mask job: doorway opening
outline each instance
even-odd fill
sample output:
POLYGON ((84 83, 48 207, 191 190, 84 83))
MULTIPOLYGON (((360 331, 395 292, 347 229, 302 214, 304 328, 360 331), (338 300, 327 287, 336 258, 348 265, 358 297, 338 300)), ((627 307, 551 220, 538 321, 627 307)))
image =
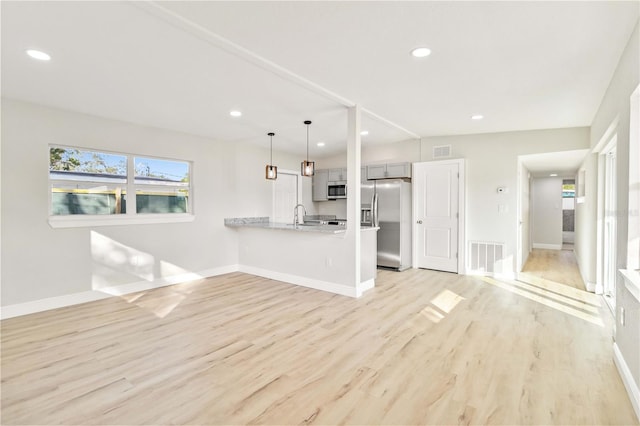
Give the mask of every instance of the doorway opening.
POLYGON ((569 250, 573 251, 575 238, 574 239, 575 231, 575 179, 564 179, 562 183, 562 243, 562 250, 569 250))
POLYGON ((572 287, 579 291, 586 291, 586 285, 581 274, 574 250, 576 197, 576 177, 589 149, 523 155, 518 157, 519 168, 518 203, 518 222, 517 226, 519 257, 518 279, 523 281, 538 280, 557 288, 572 287))
POLYGON ((279 170, 277 179, 273 183, 273 199, 272 204, 273 214, 273 221, 277 223, 293 223, 294 213, 294 206, 296 206, 301 198, 301 186, 299 183, 299 174, 291 171, 279 170))

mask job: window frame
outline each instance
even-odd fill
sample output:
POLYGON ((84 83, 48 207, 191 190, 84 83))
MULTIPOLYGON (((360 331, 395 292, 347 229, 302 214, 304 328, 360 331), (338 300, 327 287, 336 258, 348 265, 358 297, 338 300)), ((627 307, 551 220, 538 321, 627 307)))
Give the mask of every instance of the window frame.
MULTIPOLYGON (((194 195, 195 191, 194 178, 194 162, 183 158, 173 158, 127 152, 121 152, 89 147, 81 147, 68 145, 48 144, 47 154, 52 148, 73 149, 125 156, 127 163, 126 183, 122 186, 127 194, 132 196, 127 196, 127 208, 125 213, 121 214, 97 215, 53 215, 52 207, 52 182, 65 180, 61 179, 51 179, 49 169, 47 174, 48 214, 48 223, 53 228, 63 228, 151 224, 194 222, 195 218, 195 208, 194 195), (135 182, 135 166, 134 161, 135 157, 187 163, 189 170, 189 179, 188 186, 182 186, 188 190, 187 213, 137 213, 136 191, 139 187, 135 182)), ((50 164, 49 157, 46 161, 50 164)))

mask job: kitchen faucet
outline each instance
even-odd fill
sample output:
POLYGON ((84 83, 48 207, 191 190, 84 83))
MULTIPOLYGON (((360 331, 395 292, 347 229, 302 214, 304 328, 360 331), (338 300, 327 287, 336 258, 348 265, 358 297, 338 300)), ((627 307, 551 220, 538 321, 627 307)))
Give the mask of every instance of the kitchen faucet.
POLYGON ((305 215, 307 214, 306 209, 303 204, 297 204, 294 208, 294 217, 293 222, 294 226, 297 226, 299 224, 298 207, 302 207, 305 215))

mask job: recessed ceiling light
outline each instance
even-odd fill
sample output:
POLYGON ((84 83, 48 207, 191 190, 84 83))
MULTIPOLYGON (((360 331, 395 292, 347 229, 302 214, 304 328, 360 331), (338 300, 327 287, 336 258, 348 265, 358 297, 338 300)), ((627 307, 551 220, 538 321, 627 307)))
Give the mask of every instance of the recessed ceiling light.
POLYGON ((471 118, 473 120, 481 120, 485 117, 483 115, 477 114, 476 115, 472 115, 471 118))
POLYGON ((431 54, 431 50, 429 48, 423 47, 417 47, 419 48, 414 48, 411 52, 412 57, 421 58, 429 56, 431 54))
POLYGON ((319 147, 324 147, 325 145, 325 143, 323 142, 318 142, 317 145, 319 147))
POLYGON ((558 175, 557 173, 552 173, 548 176, 555 177, 559 176, 558 175))
POLYGON ((36 50, 30 49, 25 51, 31 58, 44 61, 48 61, 52 58, 51 57, 50 55, 44 52, 36 50))
POLYGON ((242 112, 238 110, 233 110, 229 112, 232 117, 238 117, 242 116, 242 112))
POLYGON ((361 137, 362 136, 365 136, 369 134, 370 133, 366 130, 364 130, 360 132, 361 137))

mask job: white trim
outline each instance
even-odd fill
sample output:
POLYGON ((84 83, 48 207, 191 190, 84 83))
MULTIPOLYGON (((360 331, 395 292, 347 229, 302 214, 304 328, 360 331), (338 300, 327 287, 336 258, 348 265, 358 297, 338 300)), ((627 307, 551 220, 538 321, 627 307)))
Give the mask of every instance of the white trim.
POLYGON ((590 292, 598 294, 602 294, 603 291, 600 287, 600 291, 598 291, 598 287, 595 282, 590 281, 586 279, 586 276, 582 267, 582 265, 579 260, 579 257, 574 249, 573 251, 575 256, 576 262, 578 266, 579 271, 584 284, 587 291, 590 292))
POLYGON ((542 249, 561 250, 562 248, 562 244, 549 244, 537 243, 533 243, 532 246, 535 249, 542 249))
POLYGON ((250 274, 283 282, 341 295, 356 298, 360 297, 364 291, 374 287, 374 283, 373 279, 361 283, 356 287, 304 277, 276 271, 245 265, 239 265, 239 271, 250 274))
POLYGON ((93 290, 88 291, 53 297, 28 302, 4 306, 0 307, 0 319, 4 320, 10 318, 69 306, 105 299, 112 295, 93 290))
POLYGON ((593 147, 590 153, 600 153, 610 147, 610 142, 613 137, 617 136, 617 132, 619 121, 619 116, 616 116, 612 121, 599 140, 593 147))
MULTIPOLYGON (((296 177, 296 205, 300 204, 303 200, 302 195, 302 185, 303 187, 302 176, 300 171, 291 170, 287 169, 278 169, 278 176, 283 175, 290 175, 296 177)), ((276 215, 276 181, 271 180, 272 196, 271 221, 275 221, 276 215)), ((291 223, 293 223, 293 217, 294 213, 291 211, 291 223)), ((284 223, 289 223, 288 221, 284 223)))
POLYGON ((119 296, 137 292, 149 290, 177 284, 206 278, 238 271, 238 265, 229 265, 224 267, 213 268, 196 272, 185 273, 162 278, 152 281, 140 281, 122 285, 101 288, 96 290, 114 296, 119 296))
POLYGON ((624 279, 624 283, 626 288, 631 295, 640 303, 640 271, 637 270, 621 269, 619 271, 622 275, 624 279))
POLYGON ((194 222, 195 215, 187 213, 177 213, 173 214, 140 214, 130 215, 126 214, 118 215, 78 215, 50 216, 48 222, 52 228, 70 228, 83 227, 106 226, 131 225, 178 223, 194 222))
POLYGON ((614 360, 615 364, 622 379, 635 412, 637 418, 640 420, 640 390, 631 373, 630 369, 626 363, 617 343, 613 343, 614 360))
POLYGON ((356 298, 358 298, 362 296, 364 292, 365 292, 375 287, 375 278, 374 280, 373 278, 363 282, 356 286, 356 298))
POLYGON ((252 267, 234 264, 190 273, 180 274, 151 281, 140 281, 117 286, 105 287, 98 289, 42 299, 0 307, 0 320, 66 307, 142 291, 154 289, 176 284, 225 274, 239 271, 280 281, 356 298, 361 297, 364 292, 375 287, 375 280, 371 279, 363 282, 355 287, 306 278, 252 267))
POLYGON ((208 269, 193 273, 181 274, 152 281, 141 281, 118 286, 106 287, 100 289, 47 298, 28 302, 4 306, 0 308, 0 319, 6 319, 29 314, 75 305, 105 299, 114 296, 119 296, 140 291, 149 290, 188 281, 195 280, 238 271, 238 265, 230 265, 221 267, 208 269))

